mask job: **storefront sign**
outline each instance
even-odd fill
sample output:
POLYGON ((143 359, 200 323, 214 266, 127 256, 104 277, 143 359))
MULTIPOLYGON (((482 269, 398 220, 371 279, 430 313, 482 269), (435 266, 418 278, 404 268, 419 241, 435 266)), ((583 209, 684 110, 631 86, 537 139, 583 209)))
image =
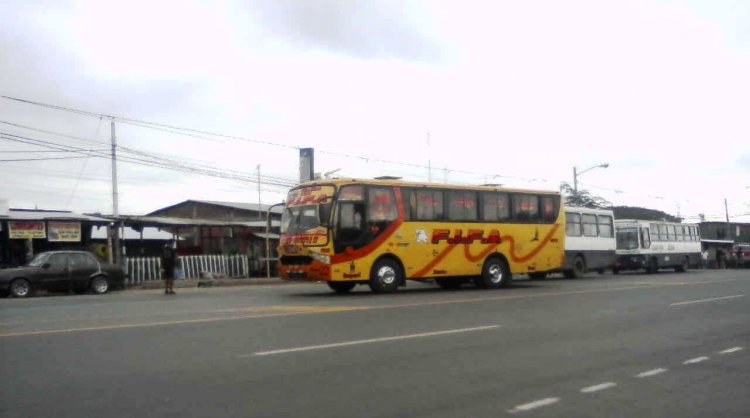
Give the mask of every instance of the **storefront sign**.
POLYGON ((46 238, 46 234, 45 223, 42 221, 9 221, 8 225, 9 227, 9 239, 42 239, 46 238))
POLYGON ((81 242, 81 226, 80 222, 54 222, 50 221, 47 223, 48 229, 48 240, 51 242, 81 242))

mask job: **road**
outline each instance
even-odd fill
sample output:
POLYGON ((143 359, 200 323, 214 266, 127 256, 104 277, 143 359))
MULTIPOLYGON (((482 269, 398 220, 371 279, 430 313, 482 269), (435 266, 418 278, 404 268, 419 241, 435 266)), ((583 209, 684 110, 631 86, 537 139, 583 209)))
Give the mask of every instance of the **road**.
POLYGON ((593 275, 583 279, 517 280, 512 288, 493 291, 468 288, 448 292, 430 284, 415 283, 392 295, 374 295, 364 286, 347 295, 334 295, 325 285, 303 284, 197 289, 183 289, 174 297, 155 291, 118 292, 102 296, 65 296, 0 300, 0 417, 487 417, 510 416, 547 417, 750 417, 750 270, 709 270, 684 273, 593 275))

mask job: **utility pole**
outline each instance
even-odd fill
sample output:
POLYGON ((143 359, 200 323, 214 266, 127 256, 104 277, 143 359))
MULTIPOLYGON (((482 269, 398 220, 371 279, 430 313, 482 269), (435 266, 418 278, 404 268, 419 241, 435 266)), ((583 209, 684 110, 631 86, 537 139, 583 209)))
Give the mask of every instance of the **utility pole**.
POLYGON ((727 234, 726 236, 728 239, 731 235, 731 229, 729 217, 728 212, 728 207, 727 200, 725 197, 724 201, 725 207, 725 211, 727 230, 727 234))
POLYGON ((111 150, 112 188, 113 210, 113 216, 116 220, 114 229, 111 231, 112 241, 108 253, 109 262, 119 264, 121 261, 120 234, 120 229, 119 214, 118 185, 116 159, 116 147, 117 149, 116 136, 115 121, 111 120, 111 150))
POLYGON ((262 220, 261 211, 261 184, 260 169, 261 165, 259 163, 257 166, 257 177, 258 197, 258 211, 257 209, 258 217, 258 221, 262 220))
POLYGON ((430 183, 432 182, 431 165, 431 161, 429 156, 430 154, 430 149, 429 151, 430 143, 430 132, 427 132, 427 142, 428 150, 427 155, 428 153, 428 182, 430 183))
POLYGON ((573 174, 574 184, 573 186, 574 194, 576 197, 578 193, 577 182, 577 169, 574 165, 573 170, 573 174))

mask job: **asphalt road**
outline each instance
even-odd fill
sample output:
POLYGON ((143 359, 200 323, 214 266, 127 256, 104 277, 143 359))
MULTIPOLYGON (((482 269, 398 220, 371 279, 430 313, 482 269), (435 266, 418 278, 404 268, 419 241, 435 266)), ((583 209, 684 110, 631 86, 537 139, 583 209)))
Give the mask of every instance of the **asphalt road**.
POLYGON ((393 295, 372 295, 365 286, 348 295, 333 295, 325 285, 312 284, 196 289, 183 289, 174 297, 155 291, 119 292, 102 296, 69 296, 0 300, 0 417, 493 417, 502 416, 557 417, 750 417, 750 270, 709 270, 684 273, 593 275, 581 280, 550 279, 542 281, 518 280, 512 288, 493 291, 468 288, 448 292, 430 284, 413 284, 393 295))

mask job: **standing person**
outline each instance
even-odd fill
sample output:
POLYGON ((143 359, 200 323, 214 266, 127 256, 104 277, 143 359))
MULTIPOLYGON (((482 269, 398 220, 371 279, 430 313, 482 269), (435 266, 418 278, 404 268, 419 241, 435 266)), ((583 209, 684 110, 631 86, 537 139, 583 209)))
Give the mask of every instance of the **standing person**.
POLYGON ((177 261, 177 257, 176 250, 173 245, 165 244, 165 245, 162 251, 161 260, 161 269, 162 275, 165 281, 165 294, 171 295, 175 294, 173 287, 175 276, 175 272, 177 261))
POLYGON ((708 259, 709 253, 708 255, 708 250, 703 250, 701 253, 701 268, 704 269, 708 268, 708 259))

